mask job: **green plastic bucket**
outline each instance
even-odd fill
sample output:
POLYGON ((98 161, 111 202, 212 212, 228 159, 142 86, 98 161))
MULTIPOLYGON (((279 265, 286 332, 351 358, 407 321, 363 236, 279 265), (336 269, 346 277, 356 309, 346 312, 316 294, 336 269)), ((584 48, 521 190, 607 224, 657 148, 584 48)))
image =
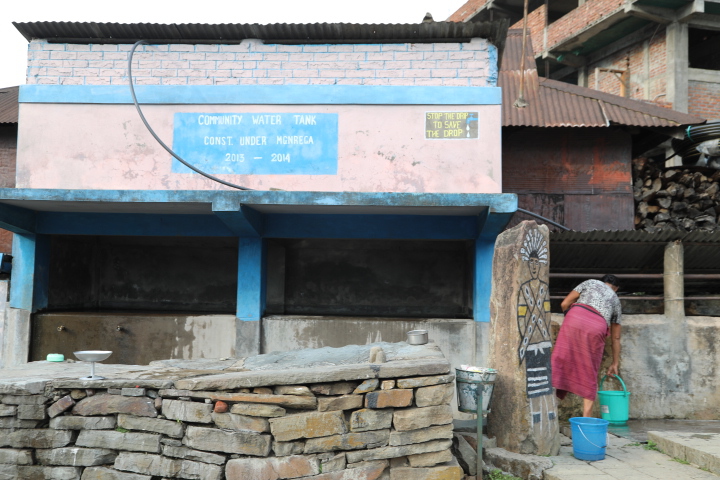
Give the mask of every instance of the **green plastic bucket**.
POLYGON ((630 392, 628 392, 624 382, 617 374, 615 378, 620 381, 623 391, 610 391, 602 390, 604 382, 607 376, 602 377, 600 384, 598 393, 602 420, 608 420, 610 424, 617 425, 623 425, 627 423, 629 416, 629 402, 630 392))

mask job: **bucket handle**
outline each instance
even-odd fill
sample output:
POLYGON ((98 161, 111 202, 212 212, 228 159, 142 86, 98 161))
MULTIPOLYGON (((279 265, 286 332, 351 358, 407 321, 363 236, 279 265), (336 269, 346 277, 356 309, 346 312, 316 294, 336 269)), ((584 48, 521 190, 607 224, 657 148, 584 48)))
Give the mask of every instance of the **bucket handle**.
POLYGON ((609 434, 606 433, 606 445, 604 446, 600 446, 596 445, 586 436, 582 430, 581 426, 578 424, 575 426, 577 426, 580 432, 588 443, 599 449, 603 449, 607 447, 609 444, 609 434))
MULTIPOLYGON (((620 381, 621 384, 623 388, 623 391, 627 393, 628 391, 624 382, 620 376, 618 375, 614 375, 615 378, 620 381)), ((602 390, 603 384, 604 382, 607 377, 607 375, 606 375, 602 377, 598 390, 602 390)))

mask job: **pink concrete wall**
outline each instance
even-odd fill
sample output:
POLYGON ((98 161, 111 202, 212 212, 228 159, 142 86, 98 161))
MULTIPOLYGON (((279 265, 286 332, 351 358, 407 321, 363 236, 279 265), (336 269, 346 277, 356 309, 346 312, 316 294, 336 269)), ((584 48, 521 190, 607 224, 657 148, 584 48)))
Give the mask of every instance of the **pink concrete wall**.
MULTIPOLYGON (((276 105, 155 105, 142 108, 150 123, 161 138, 172 145, 174 112, 273 113, 337 113, 339 118, 338 145, 338 171, 336 175, 217 175, 225 180, 255 189, 277 188, 286 190, 319 191, 482 193, 501 193, 501 113, 499 105, 408 106, 340 105, 303 106, 276 105), (428 140, 424 134, 426 111, 479 111, 478 139, 428 140)), ((20 188, 105 189, 222 189, 226 188, 197 174, 171 173, 171 158, 146 130, 132 105, 35 104, 25 103, 20 105, 20 113, 16 186, 20 188)))

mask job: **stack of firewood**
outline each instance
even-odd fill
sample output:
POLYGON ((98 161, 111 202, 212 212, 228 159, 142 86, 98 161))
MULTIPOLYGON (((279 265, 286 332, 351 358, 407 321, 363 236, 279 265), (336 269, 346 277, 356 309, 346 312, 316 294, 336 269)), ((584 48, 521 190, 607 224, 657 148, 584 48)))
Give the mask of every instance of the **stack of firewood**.
POLYGON ((655 232, 665 229, 674 229, 682 231, 700 230, 713 231, 718 228, 718 213, 720 213, 720 171, 681 167, 663 168, 653 162, 640 158, 633 162, 634 183, 633 190, 636 207, 635 214, 635 228, 655 232))

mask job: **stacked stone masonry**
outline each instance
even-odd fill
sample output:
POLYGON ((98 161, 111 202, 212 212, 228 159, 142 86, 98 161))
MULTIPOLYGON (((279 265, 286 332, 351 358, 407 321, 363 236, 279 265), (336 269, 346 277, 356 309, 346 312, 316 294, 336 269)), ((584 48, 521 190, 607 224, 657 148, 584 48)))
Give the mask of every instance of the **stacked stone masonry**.
MULTIPOLYGON (((331 382, 315 382, 321 369, 285 373, 288 378, 309 380, 304 383, 268 384, 281 373, 237 372, 164 381, 159 374, 150 379, 94 381, 57 379, 30 390, 24 385, 0 385, 0 478, 79 480, 135 480, 172 479, 224 480, 274 479, 337 480, 413 479, 460 480, 465 474, 452 453, 453 433, 451 402, 455 381, 444 358, 430 361, 407 361, 336 367, 343 375, 331 382), (222 388, 203 390, 211 382, 222 388)), ((327 376, 332 378, 333 367, 326 367, 327 376)))
MULTIPOLYGON (((496 86, 497 49, 486 40, 477 38, 465 43, 297 45, 265 44, 258 40, 247 40, 235 45, 194 45, 180 44, 141 46, 134 52, 133 81, 139 85, 309 85, 496 86)), ((127 64, 131 45, 83 44, 48 43, 43 40, 33 40, 29 46, 27 84, 60 85, 128 85, 127 64)))

